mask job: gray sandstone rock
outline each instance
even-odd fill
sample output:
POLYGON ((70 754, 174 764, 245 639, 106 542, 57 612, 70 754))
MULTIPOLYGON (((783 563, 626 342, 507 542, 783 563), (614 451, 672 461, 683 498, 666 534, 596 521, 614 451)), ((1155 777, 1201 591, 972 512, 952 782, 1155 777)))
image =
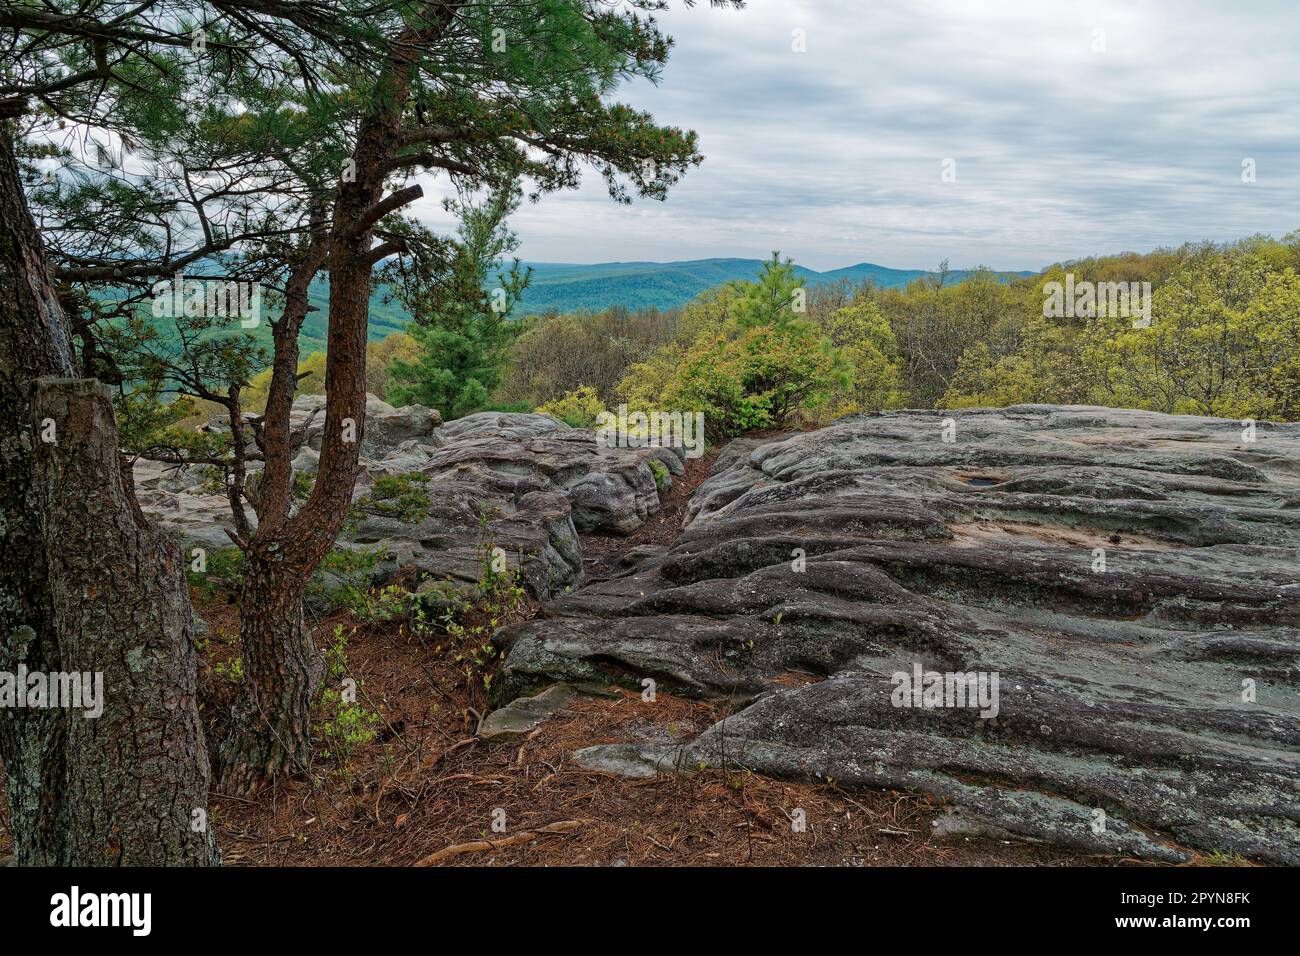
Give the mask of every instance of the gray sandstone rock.
MULTIPOLYGON (((484 412, 444 424, 437 411, 417 406, 395 408, 369 395, 362 437, 362 468, 353 497, 360 499, 371 491, 377 478, 418 472, 429 477, 430 506, 426 515, 410 523, 371 513, 341 535, 340 546, 373 549, 380 557, 369 582, 324 573, 314 592, 318 597, 331 587, 385 583, 398 569, 413 567, 426 582, 423 591, 430 605, 444 606, 453 594, 465 594, 482 576, 490 547, 500 547, 533 595, 547 599, 583 585, 584 577, 577 531, 592 529, 628 534, 658 511, 659 497, 651 462, 658 459, 673 474, 683 473, 683 456, 675 449, 607 449, 598 447, 594 432, 572 428, 546 415, 484 412)), ((233 527, 226 498, 204 487, 206 476, 198 469, 176 469, 142 461, 135 464, 137 494, 144 512, 182 537, 188 547, 223 548, 232 544, 225 530, 233 527)), ((317 471, 324 423, 324 396, 302 396, 292 405, 291 430, 301 442, 294 457, 294 469, 313 476, 317 471)), ((218 420, 206 427, 221 431, 225 426, 218 420)))
POLYGON ((564 707, 574 695, 573 689, 563 684, 555 684, 535 696, 519 698, 487 715, 478 729, 478 735, 493 743, 516 741, 525 737, 564 707))
POLYGON ((823 430, 729 447, 690 503, 684 534, 665 554, 639 553, 623 573, 549 603, 542 618, 505 629, 497 637, 506 657, 496 692, 506 698, 554 681, 615 679, 635 689, 646 676, 675 693, 737 699, 738 711, 684 746, 610 745, 582 750, 582 764, 644 774, 648 768, 736 763, 778 776, 831 778, 843 785, 914 788, 948 801, 956 809, 944 832, 1009 834, 1099 852, 1170 861, 1186 859, 1186 849, 1233 852, 1271 862, 1300 864, 1300 425, 1259 424, 1255 443, 1244 443, 1239 422, 1088 407, 1018 406, 1009 409, 855 415, 823 430), (999 675, 998 716, 984 719, 971 707, 895 707, 895 674, 926 671, 999 675))

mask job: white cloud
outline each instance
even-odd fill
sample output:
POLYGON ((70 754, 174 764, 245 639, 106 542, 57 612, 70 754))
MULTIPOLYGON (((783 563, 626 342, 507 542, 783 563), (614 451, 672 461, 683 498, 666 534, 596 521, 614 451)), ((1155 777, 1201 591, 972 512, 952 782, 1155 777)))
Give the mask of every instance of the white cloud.
POLYGON ((594 177, 575 193, 549 196, 515 216, 524 258, 539 261, 594 261, 766 255, 774 247, 817 269, 870 261, 898 267, 925 267, 947 256, 955 267, 1037 268, 1058 259, 1266 232, 1281 234, 1300 226, 1300 75, 1294 67, 1300 8, 1289 2, 1186 0, 989 0, 824 0, 800 4, 755 0, 743 11, 676 8, 659 18, 678 42, 660 85, 624 89, 623 98, 653 111, 660 121, 698 129, 706 159, 664 202, 615 206, 594 177), (1243 157, 1258 161, 1258 181, 1246 186, 1240 176, 1243 157), (940 183, 940 160, 957 159, 957 182, 940 183), (791 51, 792 30, 806 30, 807 53, 791 51))

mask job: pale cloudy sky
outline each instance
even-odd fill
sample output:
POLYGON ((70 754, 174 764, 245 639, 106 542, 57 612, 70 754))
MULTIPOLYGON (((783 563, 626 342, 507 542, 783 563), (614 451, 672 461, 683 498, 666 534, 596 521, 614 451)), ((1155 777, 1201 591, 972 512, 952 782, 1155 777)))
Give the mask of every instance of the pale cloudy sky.
POLYGON ((660 121, 698 129, 706 159, 663 202, 612 203, 594 175, 576 192, 549 196, 515 215, 523 259, 534 261, 678 260, 719 256, 764 257, 776 248, 819 270, 865 261, 896 267, 931 267, 946 256, 954 268, 984 264, 1003 269, 1036 269, 1059 259, 1300 228, 1300 8, 1296 0, 791 0, 751 0, 745 10, 684 9, 679 0, 659 19, 677 43, 659 86, 628 86, 620 98, 652 111, 660 121), (955 159, 956 182, 941 181, 943 159, 955 159), (1241 182, 1245 158, 1255 160, 1257 182, 1241 182), (806 53, 792 50, 795 30, 806 32, 806 53))

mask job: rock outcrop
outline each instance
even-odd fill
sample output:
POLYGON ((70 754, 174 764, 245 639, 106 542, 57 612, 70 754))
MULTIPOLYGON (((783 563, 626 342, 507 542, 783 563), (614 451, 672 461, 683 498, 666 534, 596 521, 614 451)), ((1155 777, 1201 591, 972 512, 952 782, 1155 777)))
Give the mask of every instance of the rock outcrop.
MULTIPOLYGON (((568 426, 547 415, 482 412, 444 424, 437 411, 419 406, 393 407, 369 395, 361 437, 362 467, 354 497, 367 497, 379 477, 417 473, 427 478, 428 509, 411 520, 400 520, 370 508, 340 537, 342 546, 374 548, 381 556, 373 581, 380 584, 399 569, 412 568, 422 577, 467 589, 483 576, 486 549, 501 547, 533 595, 544 599, 582 585, 584 578, 577 530, 629 533, 659 510, 659 493, 684 471, 682 454, 671 448, 623 449, 599 447, 593 432, 568 426)), ((141 460, 135 470, 137 496, 145 512, 192 547, 219 548, 231 545, 225 529, 232 526, 228 502, 203 469, 179 469, 141 460)), ((301 396, 293 405, 290 428, 297 442, 294 469, 308 475, 316 472, 325 416, 322 396, 301 396)), ((225 426, 218 420, 207 427, 220 430, 225 426)))
POLYGON ((573 508, 573 521, 578 530, 624 534, 632 532, 658 511, 660 492, 671 487, 672 476, 684 474, 684 457, 679 449, 655 447, 638 449, 600 448, 593 431, 568 427, 547 415, 482 412, 448 423, 437 432, 441 444, 420 470, 442 476, 475 479, 486 475, 533 483, 566 496, 573 508))
POLYGON ((736 700, 736 712, 683 747, 635 740, 580 751, 584 764, 631 774, 732 762, 774 775, 830 778, 842 785, 916 788, 948 802, 944 833, 1011 835, 1102 852, 1166 860, 1186 859, 1188 848, 1300 864, 1300 425, 1259 424, 1252 436, 1236 421, 1084 407, 1019 406, 1007 409, 855 416, 825 429, 765 442, 732 443, 693 497, 682 538, 670 549, 637 549, 611 578, 547 604, 543 618, 502 630, 497 639, 507 655, 496 689, 503 700, 560 680, 576 685, 602 680, 736 700), (916 674, 948 678, 933 695, 906 692, 916 674))

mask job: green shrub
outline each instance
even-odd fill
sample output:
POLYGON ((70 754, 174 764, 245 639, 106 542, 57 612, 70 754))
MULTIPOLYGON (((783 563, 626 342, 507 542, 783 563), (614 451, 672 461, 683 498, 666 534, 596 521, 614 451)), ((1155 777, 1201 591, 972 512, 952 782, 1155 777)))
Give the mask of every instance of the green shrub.
POLYGON ((418 472, 412 472, 395 476, 385 475, 376 479, 370 492, 354 503, 350 515, 353 521, 360 521, 366 513, 395 518, 404 523, 416 523, 426 517, 431 501, 428 486, 431 477, 418 472))
POLYGON ((747 432, 783 424, 798 411, 820 407, 836 388, 844 389, 852 380, 851 368, 835 345, 806 316, 806 293, 791 263, 774 254, 756 282, 735 282, 698 298, 682 312, 678 339, 631 368, 618 387, 631 409, 649 412, 654 409, 704 413, 706 436, 712 442, 747 432))
MULTIPOLYGON (((345 699, 344 692, 323 685, 316 702, 326 714, 315 726, 322 743, 319 752, 324 759, 338 759, 343 776, 350 776, 348 762, 357 751, 374 740, 382 719, 378 714, 353 701, 345 699)), ((325 650, 326 679, 341 684, 350 672, 347 650, 348 637, 356 631, 346 632, 342 625, 335 625, 333 639, 325 650)))
POLYGON ((837 384, 842 384, 847 376, 838 353, 806 324, 793 322, 778 326, 754 326, 733 339, 722 336, 701 340, 686 361, 678 368, 663 400, 665 408, 704 412, 706 434, 711 441, 726 439, 748 431, 783 425, 798 409, 818 407, 837 384))
POLYGON ((238 684, 243 680, 244 674, 242 658, 238 656, 234 656, 229 662, 218 662, 213 666, 213 670, 217 675, 227 679, 232 683, 238 684))
POLYGON ((583 385, 559 398, 538 407, 537 412, 551 415, 575 428, 594 428, 598 420, 598 416, 606 410, 602 401, 594 388, 583 385))
MULTIPOLYGON (((349 664, 347 654, 347 646, 350 635, 345 632, 343 625, 335 624, 333 631, 333 639, 325 649, 324 654, 327 680, 340 680, 346 676, 349 664)), ((356 633, 355 628, 351 632, 352 636, 356 633)))
POLYGON ((322 704, 328 716, 318 724, 319 732, 323 745, 320 750, 321 756, 327 759, 337 759, 343 766, 343 773, 347 773, 347 763, 358 750, 373 741, 376 736, 376 730, 382 723, 380 716, 359 704, 345 701, 341 692, 326 688, 322 695, 322 704))
POLYGON ((384 622, 405 616, 410 595, 405 589, 394 583, 381 588, 345 589, 343 607, 347 608, 360 621, 367 624, 384 622))
POLYGON ((502 553, 489 541, 483 547, 483 568, 473 596, 468 597, 451 585, 434 587, 422 602, 412 602, 409 621, 410 630, 418 639, 435 641, 434 652, 441 652, 446 645, 454 662, 463 670, 467 684, 481 683, 485 691, 491 689, 493 668, 498 652, 491 642, 496 630, 524 607, 527 599, 520 568, 501 563, 502 553))

